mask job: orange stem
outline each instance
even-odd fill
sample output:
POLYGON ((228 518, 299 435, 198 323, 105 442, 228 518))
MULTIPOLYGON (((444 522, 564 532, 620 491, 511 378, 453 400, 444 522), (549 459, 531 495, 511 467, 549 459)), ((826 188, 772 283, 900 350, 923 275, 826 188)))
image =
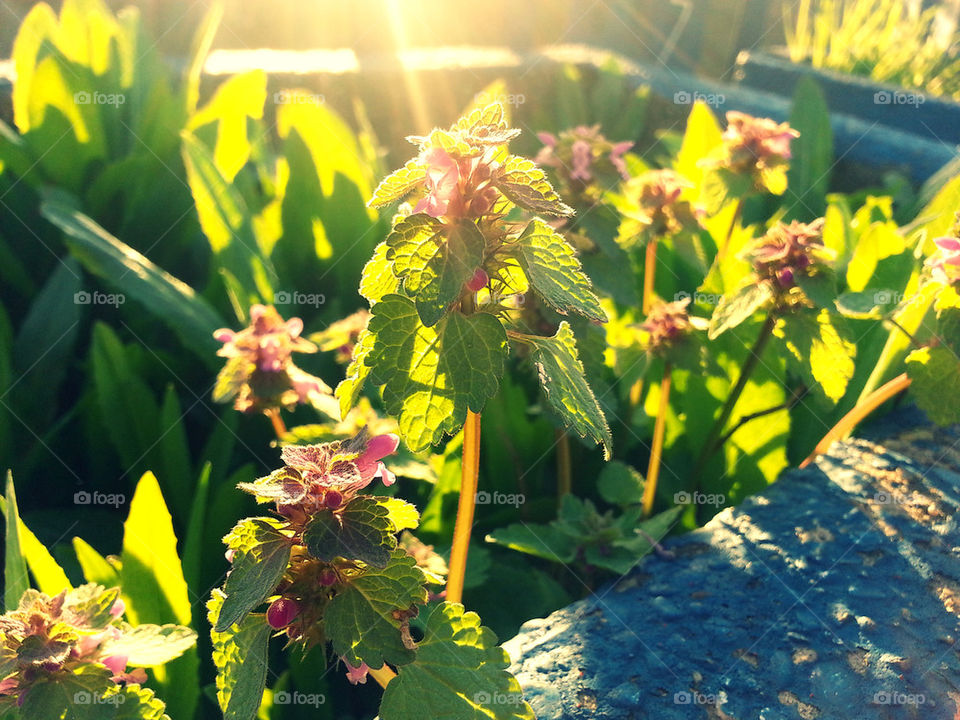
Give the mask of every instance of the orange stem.
POLYGON ((478 483, 480 432, 480 415, 468 410, 467 416, 463 431, 463 445, 461 469, 461 484, 457 515, 449 564, 449 571, 446 592, 446 601, 458 603, 462 602, 463 586, 466 569, 467 557, 474 516, 478 483))
POLYGON ((661 383, 658 412, 655 424, 651 452, 642 501, 642 508, 644 517, 650 517, 653 510, 660 467, 665 429, 665 421, 669 405, 669 397, 671 385, 671 366, 668 362, 664 368, 663 379, 661 383))
POLYGON ((646 246, 644 277, 644 283, 642 303, 642 311, 644 315, 648 314, 653 304, 654 290, 654 284, 656 268, 657 237, 651 237, 646 246))
POLYGON ((894 378, 871 393, 860 403, 850 410, 821 440, 810 455, 800 465, 801 469, 807 466, 819 455, 827 452, 835 441, 840 440, 848 436, 859 423, 885 402, 909 387, 912 380, 904 373, 894 378))
POLYGON ((385 663, 380 669, 369 669, 368 673, 381 687, 385 689, 387 685, 392 679, 396 677, 396 673, 385 663))
POLYGON ((287 433, 287 429, 278 408, 270 408, 264 412, 270 420, 278 440, 282 440, 287 433))

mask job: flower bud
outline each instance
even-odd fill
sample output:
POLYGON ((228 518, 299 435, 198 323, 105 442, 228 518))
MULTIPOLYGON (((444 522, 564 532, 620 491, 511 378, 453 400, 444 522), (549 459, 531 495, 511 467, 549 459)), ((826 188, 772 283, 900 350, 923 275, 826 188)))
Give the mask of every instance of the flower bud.
POLYGON ((331 586, 337 583, 339 579, 337 572, 332 568, 328 567, 321 570, 319 577, 319 581, 322 586, 327 587, 331 586))
POLYGON ((327 508, 331 510, 335 510, 340 507, 343 501, 343 497, 342 493, 336 490, 328 490, 324 495, 324 503, 327 508))
POLYGON ((466 284, 467 290, 471 292, 477 292, 486 286, 489 281, 489 275, 481 268, 477 268, 474 274, 466 284))
POLYGON ((297 602, 289 598, 281 597, 273 602, 268 609, 266 616, 268 624, 273 628, 278 630, 287 627, 299 615, 300 609, 297 602))

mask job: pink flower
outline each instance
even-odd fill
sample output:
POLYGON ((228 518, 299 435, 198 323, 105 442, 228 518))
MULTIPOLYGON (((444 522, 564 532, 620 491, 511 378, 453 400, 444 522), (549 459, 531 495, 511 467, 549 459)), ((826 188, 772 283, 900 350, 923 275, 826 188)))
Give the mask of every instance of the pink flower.
POLYGON ((361 663, 360 667, 354 667, 344 659, 344 664, 348 667, 347 678, 352 685, 365 684, 369 670, 369 668, 365 663, 361 663))
POLYGON ((690 302, 690 298, 686 298, 673 302, 662 302, 653 306, 641 327, 649 334, 647 348, 652 354, 661 355, 679 343, 695 329, 688 312, 687 307, 690 302))
POLYGON ((576 195, 584 192, 596 184, 602 189, 617 178, 627 179, 629 175, 623 157, 624 153, 634 145, 630 141, 612 143, 600 133, 599 125, 591 126, 579 126, 561 133, 559 138, 548 132, 537 133, 544 146, 535 158, 537 163, 555 169, 561 185, 567 193, 576 195))
POLYGON ((590 171, 590 167, 592 163, 592 156, 590 144, 584 140, 577 140, 571 145, 572 159, 572 169, 569 176, 574 179, 580 180, 586 183, 591 181, 593 177, 590 171))
POLYGON ((464 217, 478 218, 490 212, 498 196, 498 191, 489 183, 497 164, 494 160, 493 147, 482 155, 459 158, 452 156, 440 147, 434 147, 425 151, 422 157, 427 166, 426 188, 428 193, 415 205, 414 213, 425 213, 436 218, 447 217, 451 218, 464 217))
POLYGON ((702 211, 694 206, 688 201, 680 199, 683 190, 694 186, 679 174, 669 169, 660 169, 646 172, 629 180, 624 187, 624 194, 632 207, 624 214, 638 225, 634 232, 648 231, 656 235, 674 234, 686 229, 695 229, 699 227, 702 211))
POLYGON ((757 240, 742 254, 743 258, 752 264, 755 274, 760 280, 773 282, 776 290, 787 291, 794 287, 799 277, 805 277, 824 268, 834 258, 834 252, 825 246, 822 237, 824 222, 822 218, 808 224, 793 220, 790 224, 779 223, 774 226, 763 236, 757 240))
POLYGON ((791 141, 799 136, 799 132, 790 127, 788 123, 778 123, 768 118, 757 118, 741 112, 731 111, 726 114, 728 125, 723 137, 727 157, 723 165, 736 172, 750 172, 784 165, 792 158, 791 141))
POLYGON ((426 182, 428 193, 417 205, 414 209, 414 213, 425 213, 437 218, 447 215, 450 210, 450 205, 459 201, 460 168, 456 160, 441 148, 435 147, 425 153, 424 159, 428 166, 426 182))
POLYGON ((960 281, 960 239, 952 237, 941 237, 934 240, 937 249, 935 253, 928 258, 925 264, 930 268, 934 279, 946 285, 951 285, 960 281))
POLYGON ((121 599, 117 599, 111 608, 110 613, 114 618, 120 618, 124 614, 125 610, 125 602, 121 599))
POLYGON ((399 445, 399 437, 391 433, 372 437, 363 452, 356 462, 362 478, 368 482, 377 477, 381 477, 383 483, 386 487, 394 484, 396 477, 384 464, 381 459, 396 452, 399 445))
POLYGON ((123 675, 127 665, 128 656, 124 654, 117 654, 103 659, 102 662, 106 667, 112 671, 115 676, 123 675))

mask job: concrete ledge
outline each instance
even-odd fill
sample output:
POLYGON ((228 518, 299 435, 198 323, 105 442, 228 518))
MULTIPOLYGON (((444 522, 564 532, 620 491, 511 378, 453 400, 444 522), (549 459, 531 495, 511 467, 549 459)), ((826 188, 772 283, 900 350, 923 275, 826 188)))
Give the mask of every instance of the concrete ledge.
POLYGON ((960 536, 956 516, 960 501, 960 431, 917 427, 875 440, 857 440, 839 445, 814 468, 789 473, 766 492, 718 515, 704 528, 667 542, 673 561, 650 555, 638 570, 594 595, 544 619, 529 621, 507 645, 519 680, 540 720, 563 718, 761 720, 829 719, 884 720, 899 718, 954 720, 960 707, 960 536))

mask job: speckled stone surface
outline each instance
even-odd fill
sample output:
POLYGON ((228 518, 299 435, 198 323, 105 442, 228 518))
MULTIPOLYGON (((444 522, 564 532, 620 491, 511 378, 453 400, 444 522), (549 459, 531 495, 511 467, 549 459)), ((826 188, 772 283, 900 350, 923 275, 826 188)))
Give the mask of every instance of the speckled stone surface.
POLYGON ((956 517, 960 498, 960 430, 917 426, 913 415, 886 422, 868 438, 838 444, 812 468, 787 474, 766 492, 718 515, 704 528, 666 542, 674 560, 650 555, 636 572, 545 619, 531 620, 506 646, 525 694, 541 720, 568 718, 640 719, 787 720, 818 718, 844 720, 912 718, 954 720, 960 716, 960 538, 956 517))

